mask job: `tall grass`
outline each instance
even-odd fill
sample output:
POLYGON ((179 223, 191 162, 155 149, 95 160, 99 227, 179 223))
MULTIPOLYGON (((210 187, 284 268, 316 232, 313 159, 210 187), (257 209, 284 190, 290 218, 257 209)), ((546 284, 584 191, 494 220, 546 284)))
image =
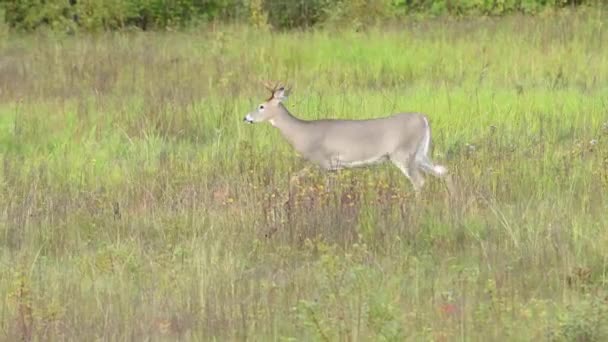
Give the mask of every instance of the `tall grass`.
POLYGON ((115 33, 64 37, 37 35, 3 38, 0 44, 0 181, 0 340, 34 339, 103 340, 183 339, 190 340, 532 340, 598 340, 607 339, 608 251, 608 54, 603 12, 557 12, 542 18, 512 17, 461 22, 445 20, 418 22, 357 33, 321 31, 264 34, 242 27, 220 26, 179 33, 115 33), (440 182, 429 180, 424 197, 415 201, 408 181, 390 165, 329 175, 317 170, 290 187, 290 177, 306 165, 271 126, 242 124, 242 116, 266 96, 257 82, 258 78, 283 79, 295 87, 287 105, 294 114, 305 119, 378 117, 397 111, 427 112, 434 131, 434 159, 450 167, 459 192, 451 199, 440 182), (327 178, 335 178, 331 188, 325 188, 327 178))

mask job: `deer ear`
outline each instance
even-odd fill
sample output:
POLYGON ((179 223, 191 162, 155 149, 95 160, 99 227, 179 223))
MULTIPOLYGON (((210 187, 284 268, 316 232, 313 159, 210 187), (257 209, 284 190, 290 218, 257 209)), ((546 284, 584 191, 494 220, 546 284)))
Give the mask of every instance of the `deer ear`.
POLYGON ((285 101, 288 97, 290 92, 290 89, 284 87, 284 86, 280 86, 274 93, 273 98, 278 101, 281 102, 285 101))

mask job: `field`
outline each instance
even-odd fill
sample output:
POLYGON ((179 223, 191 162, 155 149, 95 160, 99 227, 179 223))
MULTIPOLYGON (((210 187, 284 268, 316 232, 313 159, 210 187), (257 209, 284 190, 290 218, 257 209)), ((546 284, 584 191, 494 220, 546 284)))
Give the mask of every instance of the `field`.
POLYGON ((238 26, 211 25, 182 32, 78 34, 64 37, 48 33, 1 36, 0 50, 0 340, 153 340, 490 341, 511 340, 599 341, 608 339, 608 38, 605 11, 564 11, 534 17, 516 16, 467 20, 427 19, 358 32, 329 30, 271 33, 238 26), (433 128, 433 159, 451 170, 457 191, 450 196, 442 182, 429 177, 422 197, 415 199, 410 183, 391 165, 328 174, 316 169, 293 183, 290 178, 307 165, 271 125, 245 125, 241 118, 268 96, 258 79, 282 80, 294 87, 286 106, 301 119, 378 117, 401 111, 426 112, 433 128))

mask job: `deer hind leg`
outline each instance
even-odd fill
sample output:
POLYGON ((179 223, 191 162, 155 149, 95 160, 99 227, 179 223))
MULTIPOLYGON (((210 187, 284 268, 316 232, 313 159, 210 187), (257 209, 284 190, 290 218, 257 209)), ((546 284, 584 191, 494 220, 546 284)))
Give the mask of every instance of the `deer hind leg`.
POLYGON ((339 184, 339 180, 340 172, 343 168, 343 166, 337 158, 327 158, 317 162, 321 169, 325 171, 325 191, 329 192, 336 188, 337 184, 339 184))
POLYGON ((417 165, 415 157, 413 155, 406 158, 398 158, 392 157, 391 160, 402 172, 411 182, 415 192, 418 195, 425 183, 424 177, 418 165, 417 165))
POLYGON ((447 168, 441 165, 434 164, 427 155, 417 156, 417 164, 422 172, 432 175, 440 179, 444 180, 446 186, 449 194, 454 195, 456 190, 453 182, 451 174, 448 172, 447 168))

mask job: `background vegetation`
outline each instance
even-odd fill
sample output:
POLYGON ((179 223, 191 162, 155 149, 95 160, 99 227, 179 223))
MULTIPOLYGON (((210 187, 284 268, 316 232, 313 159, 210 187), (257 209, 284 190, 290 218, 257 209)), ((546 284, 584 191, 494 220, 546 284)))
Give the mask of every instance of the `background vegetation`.
POLYGON ((201 22, 216 21, 241 22, 253 19, 255 25, 261 19, 258 15, 260 11, 264 12, 264 22, 277 29, 310 27, 320 25, 348 25, 365 26, 380 21, 392 20, 413 14, 425 16, 450 15, 460 16, 483 15, 501 15, 511 13, 535 14, 548 9, 586 5, 600 5, 604 0, 103 0, 1 0, 0 5, 4 6, 6 22, 12 27, 21 30, 31 30, 43 27, 50 27, 56 30, 71 32, 75 30, 104 30, 131 27, 145 29, 171 29, 195 25, 201 22))
POLYGON ((243 25, 205 24, 179 32, 116 32, 68 35, 41 29, 37 34, 14 35, 4 26, 0 42, 0 340, 239 340, 510 340, 603 341, 608 340, 608 82, 606 14, 599 8, 543 12, 534 18, 517 14, 499 18, 442 19, 407 21, 364 30, 319 30, 269 33, 243 25), (416 201, 405 178, 390 165, 329 175, 316 170, 290 185, 290 177, 306 165, 271 126, 242 124, 242 116, 268 95, 257 83, 258 78, 285 80, 295 87, 287 106, 302 119, 379 117, 399 110, 428 112, 434 131, 434 156, 453 172, 458 193, 449 198, 442 183, 430 179, 424 197, 416 201))

